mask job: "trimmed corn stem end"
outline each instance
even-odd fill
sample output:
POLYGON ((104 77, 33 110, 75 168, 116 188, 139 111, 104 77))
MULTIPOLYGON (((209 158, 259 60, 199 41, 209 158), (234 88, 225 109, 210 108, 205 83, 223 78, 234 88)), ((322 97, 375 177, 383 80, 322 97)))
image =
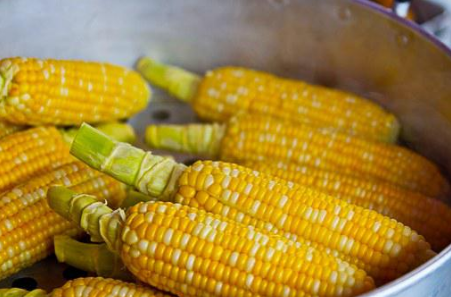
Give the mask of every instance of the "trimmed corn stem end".
POLYGON ((126 269, 119 256, 110 251, 106 244, 102 244, 82 243, 68 236, 63 235, 54 237, 55 253, 59 262, 66 263, 81 270, 95 273, 99 276, 113 278, 118 278, 122 280, 133 280, 132 276, 126 269))
POLYGON ((195 74, 180 68, 160 63, 148 57, 144 57, 139 59, 136 66, 139 72, 150 82, 166 90, 180 100, 187 102, 191 102, 197 91, 200 81, 200 77, 195 74))
POLYGON ((135 187, 144 194, 164 200, 168 200, 172 198, 176 190, 176 181, 186 167, 176 162, 171 158, 157 156, 125 143, 117 142, 89 125, 83 124, 73 142, 71 150, 72 154, 94 168, 108 174, 125 183, 135 187))
POLYGON ((107 123, 101 124, 96 126, 96 128, 109 136, 113 138, 117 141, 124 142, 132 144, 136 142, 136 135, 134 130, 132 126, 126 123, 116 122, 109 122, 111 123, 107 123))
POLYGON ((191 124, 189 125, 151 125, 147 127, 145 140, 148 145, 153 148, 166 149, 174 151, 196 154, 201 154, 212 158, 219 155, 220 145, 224 135, 225 129, 225 125, 219 124, 191 124))
POLYGON ((125 215, 123 211, 119 209, 115 211, 108 207, 104 202, 100 202, 96 197, 84 194, 79 194, 62 186, 54 186, 49 189, 47 194, 49 206, 56 212, 67 219, 72 221, 90 234, 92 241, 97 242, 105 241, 111 251, 116 252, 120 250, 121 241, 120 236, 125 215))
MULTIPOLYGON (((100 124, 95 126, 98 130, 113 138, 114 140, 133 144, 136 140, 136 135, 133 127, 126 123, 116 122, 112 122, 108 123, 100 124)), ((67 144, 71 145, 75 137, 79 130, 79 128, 71 128, 69 129, 59 129, 62 135, 64 140, 67 144)))
POLYGON ((102 164, 106 161, 106 157, 111 153, 116 145, 116 142, 106 135, 89 125, 85 123, 81 125, 72 142, 71 149, 71 153, 82 161, 86 163, 95 169, 99 169, 102 164))
POLYGON ((89 244, 81 243, 74 239, 68 236, 63 235, 59 236, 54 236, 54 242, 55 254, 59 262, 66 263, 81 270, 91 272, 97 272, 98 268, 96 261, 98 257, 99 248, 100 244, 89 244))

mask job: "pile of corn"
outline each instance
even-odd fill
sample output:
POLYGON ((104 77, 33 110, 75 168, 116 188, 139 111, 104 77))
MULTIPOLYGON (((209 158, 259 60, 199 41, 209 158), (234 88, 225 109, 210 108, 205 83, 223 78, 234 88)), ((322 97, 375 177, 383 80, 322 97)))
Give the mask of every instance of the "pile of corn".
POLYGON ((144 139, 149 147, 193 154, 209 159, 186 166, 167 156, 159 156, 132 146, 133 134, 128 125, 109 122, 128 118, 146 107, 151 93, 139 74, 121 67, 98 63, 13 58, 0 61, 0 116, 2 130, 0 142, 0 191, 0 278, 5 278, 54 252, 58 260, 98 276, 73 280, 49 293, 39 289, 28 292, 18 288, 0 289, 0 296, 324 296, 356 296, 392 281, 425 263, 451 243, 451 210, 443 201, 449 196, 450 186, 435 164, 414 152, 396 144, 401 126, 395 117, 377 105, 356 95, 239 67, 225 67, 208 72, 203 78, 182 69, 143 58, 137 64, 139 72, 152 83, 191 105, 200 118, 211 123, 197 124, 148 126, 144 139), (91 242, 81 243, 78 238, 88 233, 91 242))
POLYGON ((82 235, 81 229, 52 211, 47 202, 46 197, 47 190, 53 185, 64 185, 82 193, 89 193, 105 199, 113 207, 118 207, 127 194, 125 185, 108 176, 90 168, 70 155, 70 144, 81 123, 86 122, 94 124, 101 130, 119 140, 132 142, 135 136, 133 129, 129 125, 116 121, 125 120, 146 107, 150 95, 148 87, 138 73, 121 67, 103 63, 76 61, 43 60, 31 58, 7 58, 0 61, 0 226, 0 279, 4 279, 21 270, 52 254, 54 249, 53 240, 54 235, 69 235, 74 237, 82 235))

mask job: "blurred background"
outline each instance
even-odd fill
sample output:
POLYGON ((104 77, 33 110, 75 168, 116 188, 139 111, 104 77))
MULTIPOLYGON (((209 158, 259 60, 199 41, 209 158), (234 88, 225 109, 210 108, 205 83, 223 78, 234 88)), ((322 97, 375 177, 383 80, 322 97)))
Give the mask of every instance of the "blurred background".
POLYGON ((409 1, 397 0, 399 1, 391 0, 372 0, 372 1, 384 6, 388 9, 396 8, 398 14, 404 14, 405 12, 407 18, 421 25, 427 31, 441 39, 445 44, 451 47, 451 0, 415 0, 409 1))

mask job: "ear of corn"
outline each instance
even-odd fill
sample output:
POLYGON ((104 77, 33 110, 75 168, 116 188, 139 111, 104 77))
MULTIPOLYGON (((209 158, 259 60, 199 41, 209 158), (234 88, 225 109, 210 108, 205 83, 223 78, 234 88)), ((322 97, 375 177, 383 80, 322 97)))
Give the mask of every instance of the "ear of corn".
POLYGON ((60 288, 55 290, 50 293, 49 297, 75 297, 78 292, 83 292, 83 297, 118 296, 148 297, 170 297, 171 295, 146 286, 147 287, 112 279, 107 279, 99 277, 90 277, 86 278, 80 278, 68 282, 60 288))
MULTIPOLYGON (((140 280, 161 289, 183 296, 282 296, 332 296, 336 295, 353 296, 373 288, 373 281, 364 272, 345 262, 305 245, 297 244, 287 239, 227 219, 219 215, 210 214, 196 208, 165 202, 153 202, 141 203, 131 208, 127 213, 127 218, 119 218, 113 223, 111 216, 113 211, 103 214, 86 211, 95 200, 60 187, 49 190, 50 204, 53 199, 58 199, 60 207, 57 211, 62 214, 72 213, 72 217, 80 217, 92 222, 97 221, 97 224, 83 224, 83 219, 78 224, 88 226, 87 232, 105 234, 102 230, 110 230, 121 235, 113 237, 118 241, 116 252, 120 253, 126 266, 140 280), (72 205, 83 203, 78 201, 85 203, 83 208, 73 209, 72 205)), ((106 241, 110 240, 110 236, 105 236, 106 241)))
POLYGON ((187 168, 177 167, 172 163, 163 163, 160 158, 128 145, 115 142, 89 126, 84 125, 74 140, 71 153, 95 168, 112 175, 144 192, 155 185, 156 179, 167 194, 164 199, 173 199, 177 202, 228 217, 238 222, 267 230, 316 247, 323 251, 327 251, 366 270, 380 284, 394 279, 422 264, 434 255, 425 239, 409 228, 387 217, 309 189, 283 180, 232 164, 217 162, 199 162, 187 168), (98 143, 102 143, 102 149, 95 148, 98 143), (171 172, 171 174, 162 176, 160 172, 171 172))
POLYGON ((446 196, 449 191, 449 185, 438 169, 432 162, 408 149, 397 146, 364 141, 364 140, 339 133, 323 130, 316 132, 307 127, 294 126, 268 117, 254 117, 245 115, 230 122, 222 144, 221 159, 233 161, 246 160, 256 161, 265 160, 284 160, 295 163, 338 172, 358 177, 373 178, 389 182, 434 197, 446 196))
POLYGON ((80 278, 66 282, 62 287, 54 290, 48 294, 44 291, 39 289, 29 292, 25 290, 13 288, 5 289, 0 289, 0 296, 7 297, 99 297, 103 296, 140 297, 170 297, 172 295, 161 292, 155 289, 113 279, 98 277, 88 277, 84 278, 80 278))
POLYGON ((167 90, 180 99, 190 102, 199 116, 204 119, 214 121, 225 121, 241 111, 252 113, 269 115, 292 121, 298 124, 308 124, 313 126, 329 128, 372 140, 387 142, 395 142, 399 132, 399 123, 393 115, 385 111, 375 103, 350 93, 313 85, 304 82, 280 78, 266 73, 238 67, 225 67, 210 71, 199 81, 199 77, 179 68, 162 64, 147 58, 142 58, 138 63, 138 70, 151 82, 167 90))
POLYGON ((369 181, 328 171, 321 170, 313 167, 301 166, 280 162, 276 165, 263 162, 244 162, 243 165, 263 173, 268 174, 323 192, 352 204, 367 208, 394 219, 412 228, 425 237, 435 251, 440 251, 451 243, 451 210, 449 206, 438 200, 383 182, 375 180, 369 181))
POLYGON ((207 161, 199 161, 185 171, 180 178, 174 202, 201 208, 209 212, 221 214, 239 222, 279 234, 296 241, 305 242, 321 250, 328 250, 333 254, 365 270, 380 284, 390 281, 419 266, 434 255, 424 238, 411 229, 385 216, 345 202, 307 188, 233 164, 207 161))
POLYGON ((366 141, 358 138, 324 129, 313 129, 307 126, 294 125, 288 122, 264 116, 248 115, 240 115, 228 122, 227 129, 217 125, 161 126, 149 126, 146 133, 146 141, 151 147, 170 149, 186 152, 203 153, 211 157, 218 157, 223 160, 240 163, 251 161, 273 163, 277 161, 307 166, 353 176, 363 179, 385 181, 433 197, 443 198, 448 197, 450 186, 435 165, 425 158, 407 149, 398 146, 366 141))
POLYGON ((104 63, 57 60, 44 60, 32 58, 7 58, 0 61, 0 114, 2 119, 15 124, 36 125, 48 124, 57 125, 77 125, 83 122, 97 123, 127 118, 146 107, 150 93, 145 83, 138 74, 125 68, 104 63))
POLYGON ((77 240, 65 235, 54 236, 54 244, 55 254, 59 262, 66 263, 81 270, 94 273, 98 276, 105 277, 109 277, 129 281, 134 280, 125 267, 119 256, 111 252, 105 244, 95 244, 78 242, 77 240))
POLYGON ((47 293, 43 290, 39 289, 34 290, 30 292, 26 290, 17 288, 9 288, 5 289, 0 289, 0 296, 5 297, 47 297, 47 293))
POLYGON ((58 130, 52 127, 37 127, 13 134, 5 137, 0 140, 0 192, 7 190, 18 184, 23 182, 34 176, 50 170, 73 160, 69 153, 68 146, 63 140, 58 130))
POLYGON ((53 247, 53 236, 59 234, 74 236, 80 234, 80 230, 50 209, 45 198, 48 187, 53 184, 59 184, 69 186, 73 189, 82 193, 91 193, 108 200, 109 204, 115 207, 121 203, 125 195, 125 189, 123 185, 113 179, 91 169, 79 161, 74 161, 36 177, 2 194, 0 200, 0 280, 44 258, 52 253, 53 247))

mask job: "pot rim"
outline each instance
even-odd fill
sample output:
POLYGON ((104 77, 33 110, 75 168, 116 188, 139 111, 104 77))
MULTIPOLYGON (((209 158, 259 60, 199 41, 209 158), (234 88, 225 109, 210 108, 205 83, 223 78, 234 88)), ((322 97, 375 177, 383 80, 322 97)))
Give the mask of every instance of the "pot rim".
MULTIPOLYGON (((399 293, 416 283, 425 278, 432 275, 434 271, 435 271, 448 262, 451 261, 451 245, 450 245, 429 261, 421 266, 399 278, 383 286, 361 296, 364 297, 368 297, 389 296, 396 293, 399 293)), ((392 12, 391 10, 380 5, 367 0, 350 0, 357 5, 361 5, 378 13, 385 17, 390 18, 407 27, 441 50, 446 55, 451 58, 451 48, 450 48, 432 34, 424 30, 419 24, 401 17, 392 12)))
POLYGON ((449 47, 431 33, 425 30, 418 24, 405 18, 399 16, 392 12, 390 9, 376 3, 372 2, 368 0, 349 0, 352 2, 370 9, 387 17, 392 19, 414 31, 423 37, 446 53, 447 55, 451 57, 451 48, 449 47))

